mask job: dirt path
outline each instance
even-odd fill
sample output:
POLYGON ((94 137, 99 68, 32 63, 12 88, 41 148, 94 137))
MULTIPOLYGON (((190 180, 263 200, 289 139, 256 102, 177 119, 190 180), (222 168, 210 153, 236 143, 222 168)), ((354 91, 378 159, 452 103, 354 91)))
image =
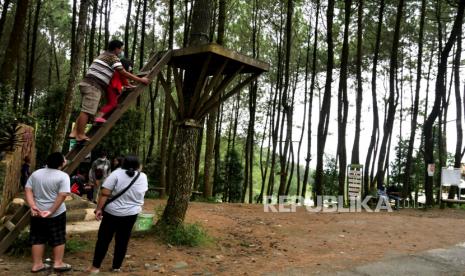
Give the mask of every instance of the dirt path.
MULTIPOLYGON (((409 209, 400 210, 393 213, 308 213, 302 208, 298 208, 296 213, 264 213, 261 205, 191 203, 188 211, 187 222, 200 222, 215 240, 213 244, 202 248, 173 247, 162 243, 155 238, 149 236, 132 238, 128 253, 128 257, 123 265, 124 275, 255 275, 264 273, 284 271, 290 268, 300 268, 317 273, 331 272, 349 269, 385 258, 417 253, 431 249, 449 247, 465 240, 463 232, 465 228, 465 211, 454 209, 425 211, 409 209)), ((96 232, 71 234, 69 240, 90 240, 90 247, 80 252, 67 254, 65 259, 75 267, 74 275, 85 275, 82 271, 88 266, 92 258, 96 232)), ((0 275, 27 275, 30 268, 30 258, 2 256, 0 260, 0 275)), ((152 212, 165 202, 158 200, 147 200, 144 209, 152 212)), ((102 271, 108 271, 112 259, 108 255, 104 262, 102 271)))

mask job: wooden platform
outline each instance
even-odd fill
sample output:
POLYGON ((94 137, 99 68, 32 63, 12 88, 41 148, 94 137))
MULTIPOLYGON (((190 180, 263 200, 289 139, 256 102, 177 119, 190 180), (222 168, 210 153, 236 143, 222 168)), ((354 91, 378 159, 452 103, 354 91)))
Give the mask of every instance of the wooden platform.
POLYGON ((206 60, 210 57, 209 65, 207 71, 207 75, 214 75, 218 68, 222 66, 224 62, 228 62, 222 73, 225 74, 230 74, 236 72, 241 67, 243 67, 240 73, 262 73, 268 71, 270 66, 269 64, 231 50, 225 48, 217 44, 207 44, 209 45, 204 45, 174 50, 169 65, 186 70, 200 70, 206 60))

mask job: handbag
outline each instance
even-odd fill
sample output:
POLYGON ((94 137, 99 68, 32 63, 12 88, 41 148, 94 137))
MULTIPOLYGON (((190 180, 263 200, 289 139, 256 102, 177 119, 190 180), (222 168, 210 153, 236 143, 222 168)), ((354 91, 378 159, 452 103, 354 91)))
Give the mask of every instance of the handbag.
POLYGON ((103 210, 104 210, 106 206, 118 198, 126 192, 135 182, 138 178, 140 174, 140 172, 138 172, 136 176, 135 176, 127 187, 126 187, 120 192, 111 198, 107 199, 107 200, 104 205, 102 209, 103 210))

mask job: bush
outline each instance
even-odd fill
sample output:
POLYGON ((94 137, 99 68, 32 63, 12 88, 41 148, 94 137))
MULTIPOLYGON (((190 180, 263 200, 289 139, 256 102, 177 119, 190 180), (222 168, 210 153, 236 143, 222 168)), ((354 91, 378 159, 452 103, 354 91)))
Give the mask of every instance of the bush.
POLYGON ((29 256, 31 252, 31 246, 29 242, 29 231, 24 231, 20 233, 20 234, 14 241, 7 252, 9 256, 29 256))
POLYGON ((172 245, 193 247, 205 245, 211 242, 213 240, 208 235, 205 229, 198 223, 192 224, 184 224, 176 227, 172 226, 161 225, 157 225, 156 231, 163 240, 168 243, 172 245))

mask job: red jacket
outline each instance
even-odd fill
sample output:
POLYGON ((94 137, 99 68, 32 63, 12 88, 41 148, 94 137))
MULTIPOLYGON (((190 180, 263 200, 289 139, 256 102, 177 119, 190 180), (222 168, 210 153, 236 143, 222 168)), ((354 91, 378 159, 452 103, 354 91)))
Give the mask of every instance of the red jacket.
POLYGON ((108 89, 109 92, 116 91, 119 95, 122 91, 123 86, 127 86, 128 84, 128 83, 127 79, 120 74, 116 69, 115 71, 107 89, 108 89))

